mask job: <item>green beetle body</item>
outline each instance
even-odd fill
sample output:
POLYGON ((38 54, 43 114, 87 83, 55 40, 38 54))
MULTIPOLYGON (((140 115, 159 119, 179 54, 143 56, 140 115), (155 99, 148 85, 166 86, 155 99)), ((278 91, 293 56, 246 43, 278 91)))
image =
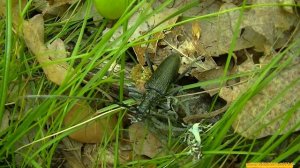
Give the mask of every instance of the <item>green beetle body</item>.
POLYGON ((178 75, 178 71, 180 66, 180 56, 175 54, 168 56, 158 67, 154 72, 150 78, 145 84, 146 92, 141 103, 140 104, 137 108, 138 109, 138 113, 143 116, 145 114, 150 110, 150 107, 156 106, 160 97, 164 96, 167 92, 171 84, 174 82, 178 75))

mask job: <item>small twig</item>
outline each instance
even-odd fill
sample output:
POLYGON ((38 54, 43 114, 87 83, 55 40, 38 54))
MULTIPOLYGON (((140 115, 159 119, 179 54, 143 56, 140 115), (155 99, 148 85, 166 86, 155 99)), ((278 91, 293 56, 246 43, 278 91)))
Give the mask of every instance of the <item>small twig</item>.
MULTIPOLYGON (((183 97, 188 97, 196 95, 198 95, 211 92, 213 91, 217 91, 221 89, 221 87, 216 87, 218 88, 214 88, 202 91, 191 93, 184 94, 180 95, 176 95, 176 98, 183 97)), ((226 86, 223 87, 229 88, 231 87, 240 85, 249 81, 250 80, 244 80, 242 81, 241 81, 237 83, 226 86)))
POLYGON ((182 128, 171 125, 165 124, 165 123, 160 121, 156 118, 155 117, 151 117, 150 119, 153 123, 155 127, 161 130, 165 131, 169 131, 171 126, 171 130, 175 132, 182 132, 186 131, 186 128, 182 128))
POLYGON ((219 109, 209 113, 201 114, 197 114, 188 116, 183 118, 183 121, 186 123, 190 123, 194 121, 200 121, 201 119, 205 119, 212 118, 220 114, 225 112, 229 106, 229 104, 226 104, 225 106, 219 109))

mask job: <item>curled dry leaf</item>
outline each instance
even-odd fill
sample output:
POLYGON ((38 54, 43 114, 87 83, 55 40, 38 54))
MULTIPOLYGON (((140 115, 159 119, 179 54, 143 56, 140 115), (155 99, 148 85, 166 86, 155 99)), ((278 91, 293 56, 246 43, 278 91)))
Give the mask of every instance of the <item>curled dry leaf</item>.
MULTIPOLYGON (((85 143, 98 143, 102 142, 106 138, 110 138, 112 141, 115 137, 113 130, 117 122, 116 118, 115 116, 111 116, 106 118, 97 119, 86 124, 78 130, 75 132, 69 135, 69 137, 80 142, 85 143)), ((64 122, 65 126, 69 127, 73 125, 77 124, 91 118, 95 113, 95 112, 87 103, 83 102, 77 102, 71 109, 66 116, 65 115, 64 122)))
POLYGON ((152 42, 150 42, 146 45, 142 45, 134 46, 133 48, 136 55, 138 61, 140 65, 145 65, 146 61, 145 57, 145 53, 156 53, 157 46, 158 40, 164 38, 164 34, 162 32, 158 32, 154 34, 153 35, 149 40, 155 40, 152 42))
POLYGON ((131 71, 131 78, 135 83, 136 87, 140 92, 144 93, 146 90, 144 86, 145 86, 146 81, 148 81, 152 74, 152 73, 149 67, 145 67, 145 68, 139 64, 138 64, 134 66, 131 71))
POLYGON ((162 152, 163 146, 162 142, 158 139, 158 137, 151 132, 141 123, 135 123, 129 127, 129 132, 130 140, 133 144, 133 149, 136 154, 140 155, 144 155, 149 157, 152 158, 156 156, 162 152))
MULTIPOLYGON (((58 85, 61 85, 65 79, 68 71, 74 71, 66 62, 60 60, 65 58, 67 53, 64 44, 62 40, 58 39, 53 42, 49 45, 45 47, 44 40, 44 21, 42 15, 37 15, 28 21, 25 21, 23 30, 24 36, 25 41, 27 46, 34 54, 41 65, 48 79, 58 85)), ((88 124, 85 127, 70 135, 70 137, 81 142, 90 143, 94 143, 101 142, 102 138, 106 135, 105 130, 110 134, 116 122, 113 116, 110 121, 109 117, 104 119, 99 119, 88 124)), ((90 117, 94 114, 93 110, 91 108, 88 104, 82 102, 75 105, 66 116, 64 120, 65 124, 69 126, 75 123, 78 123, 90 117)))
POLYGON ((145 54, 147 49, 146 47, 142 47, 142 45, 138 45, 140 46, 134 46, 133 49, 136 55, 137 59, 137 60, 139 63, 139 64, 143 66, 143 64, 144 66, 146 61, 144 56, 145 54))
POLYGON ((24 32, 24 39, 28 48, 32 51, 41 65, 48 79, 58 85, 61 85, 65 79, 68 71, 72 72, 74 70, 67 63, 60 60, 66 57, 66 51, 65 47, 63 43, 60 39, 55 40, 53 43, 48 46, 45 46, 44 41, 44 21, 42 15, 36 15, 28 21, 24 21, 23 34, 24 32))

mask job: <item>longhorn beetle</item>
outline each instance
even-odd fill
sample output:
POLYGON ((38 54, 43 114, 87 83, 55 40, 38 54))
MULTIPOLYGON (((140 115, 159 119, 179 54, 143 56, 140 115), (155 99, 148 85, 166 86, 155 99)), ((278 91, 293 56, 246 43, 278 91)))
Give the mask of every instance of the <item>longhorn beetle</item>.
POLYGON ((154 72, 150 78, 146 83, 145 86, 146 91, 140 104, 138 105, 137 109, 138 117, 141 118, 145 117, 150 111, 151 106, 155 106, 158 104, 158 100, 162 97, 165 96, 170 86, 176 79, 178 75, 178 71, 180 66, 180 56, 177 54, 173 54, 164 59, 163 61, 154 72))

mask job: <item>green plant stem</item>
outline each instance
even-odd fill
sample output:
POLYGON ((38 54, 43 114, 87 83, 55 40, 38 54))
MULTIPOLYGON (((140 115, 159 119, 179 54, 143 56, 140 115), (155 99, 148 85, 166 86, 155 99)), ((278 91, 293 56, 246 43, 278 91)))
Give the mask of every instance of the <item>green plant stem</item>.
POLYGON ((11 7, 12 9, 12 4, 11 0, 6 0, 6 26, 5 45, 5 50, 4 65, 3 78, 1 87, 0 98, 0 126, 2 122, 3 113, 4 115, 5 106, 7 91, 8 83, 9 69, 9 65, 11 57, 12 38, 12 14, 11 7))

